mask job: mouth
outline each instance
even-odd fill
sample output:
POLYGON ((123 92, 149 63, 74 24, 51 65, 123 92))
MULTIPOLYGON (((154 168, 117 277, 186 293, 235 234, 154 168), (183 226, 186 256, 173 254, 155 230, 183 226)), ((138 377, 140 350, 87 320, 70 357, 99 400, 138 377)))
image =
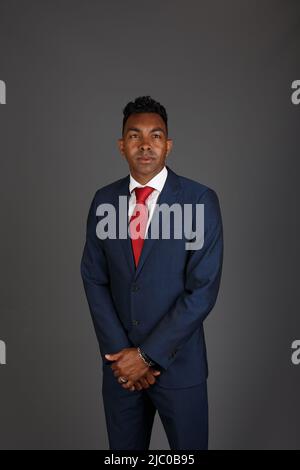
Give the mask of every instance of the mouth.
POLYGON ((154 158, 150 156, 146 155, 144 155, 139 157, 138 156, 138 161, 144 163, 149 163, 154 160, 154 158))

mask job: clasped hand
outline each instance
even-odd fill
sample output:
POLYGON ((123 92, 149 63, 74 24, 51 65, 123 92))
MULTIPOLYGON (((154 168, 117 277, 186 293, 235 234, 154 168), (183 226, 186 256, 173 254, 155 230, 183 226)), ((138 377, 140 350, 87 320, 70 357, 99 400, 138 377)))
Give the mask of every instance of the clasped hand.
POLYGON ((128 389, 131 391, 145 389, 154 384, 156 381, 155 377, 160 375, 160 371, 154 369, 148 366, 138 354, 137 348, 125 348, 118 352, 119 353, 105 355, 106 359, 113 362, 111 367, 115 376, 124 389, 128 389), (121 376, 127 379, 127 383, 122 383, 120 380, 121 376))

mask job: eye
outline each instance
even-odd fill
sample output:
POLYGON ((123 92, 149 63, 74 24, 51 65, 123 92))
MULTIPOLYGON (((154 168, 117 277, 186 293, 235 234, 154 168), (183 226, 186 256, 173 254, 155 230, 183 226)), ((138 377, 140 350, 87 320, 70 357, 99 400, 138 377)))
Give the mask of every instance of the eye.
POLYGON ((161 135, 159 134, 153 134, 154 138, 156 139, 160 139, 161 137, 161 135))
POLYGON ((138 134, 130 134, 129 137, 130 139, 134 138, 138 138, 138 134))

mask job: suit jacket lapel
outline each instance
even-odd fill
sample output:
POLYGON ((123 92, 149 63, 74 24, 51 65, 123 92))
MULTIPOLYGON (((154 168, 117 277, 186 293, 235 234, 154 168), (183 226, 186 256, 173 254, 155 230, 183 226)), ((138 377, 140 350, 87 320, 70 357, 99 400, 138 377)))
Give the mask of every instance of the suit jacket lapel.
MULTIPOLYGON (((132 248, 131 245, 131 240, 128 234, 128 219, 129 199, 130 195, 129 188, 130 175, 122 179, 120 183, 120 189, 118 192, 115 202, 115 207, 119 209, 119 199, 118 201, 119 196, 126 196, 126 214, 120 214, 126 221, 127 235, 125 239, 119 238, 119 242, 121 245, 122 249, 130 270, 131 274, 134 275, 136 269, 135 266, 132 248)), ((119 211, 117 211, 116 230, 117 238, 119 233, 119 211)))

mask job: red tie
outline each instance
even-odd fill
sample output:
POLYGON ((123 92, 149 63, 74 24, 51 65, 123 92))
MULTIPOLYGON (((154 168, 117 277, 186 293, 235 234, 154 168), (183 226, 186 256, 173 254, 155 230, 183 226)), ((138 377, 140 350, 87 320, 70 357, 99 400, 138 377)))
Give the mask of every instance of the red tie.
POLYGON ((132 246, 134 257, 136 268, 142 251, 148 218, 148 210, 145 202, 148 197, 152 192, 154 188, 146 186, 141 188, 135 188, 136 201, 136 205, 130 220, 129 224, 131 239, 132 246), (138 217, 138 221, 135 222, 136 217, 138 217))

